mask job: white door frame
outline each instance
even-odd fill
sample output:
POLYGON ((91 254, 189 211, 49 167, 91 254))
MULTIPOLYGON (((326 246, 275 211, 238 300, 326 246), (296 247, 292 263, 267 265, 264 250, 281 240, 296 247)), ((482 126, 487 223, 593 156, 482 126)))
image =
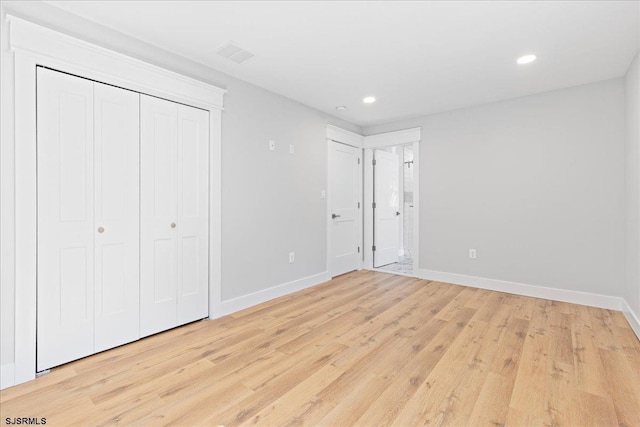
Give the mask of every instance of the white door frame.
MULTIPOLYGON (((355 147, 362 151, 364 137, 355 133, 331 125, 327 125, 326 130, 327 152, 327 167, 326 182, 327 190, 325 190, 327 195, 326 204, 326 267, 327 277, 331 278, 332 247, 332 237, 333 223, 331 218, 332 208, 332 195, 329 187, 331 168, 331 153, 330 155, 331 146, 330 141, 336 142, 355 147)), ((359 186, 360 190, 358 198, 361 208, 360 213, 357 218, 358 236, 358 240, 361 250, 361 255, 357 264, 357 270, 362 269, 363 258, 362 255, 364 251, 362 226, 363 222, 362 214, 363 210, 362 177, 363 156, 361 154, 360 170, 359 174, 360 180, 359 186)))
POLYGON ((414 248, 413 255, 414 263, 413 276, 417 277, 420 244, 419 237, 420 207, 419 194, 419 148, 421 137, 421 127, 384 133, 364 137, 364 201, 363 206, 364 242, 364 253, 363 268, 376 271, 387 271, 382 269, 373 268, 373 210, 372 206, 374 190, 373 185, 373 149, 404 145, 412 145, 414 158, 413 170, 414 198, 413 229, 414 248))
POLYGON ((10 374, 1 373, 3 386, 18 384, 36 378, 36 223, 37 219, 36 198, 36 66, 43 66, 204 109, 210 112, 210 162, 209 293, 209 316, 213 318, 220 314, 221 277, 221 118, 224 90, 58 32, 11 15, 7 15, 10 34, 9 40, 14 62, 13 82, 15 101, 15 182, 11 189, 3 182, 2 194, 15 194, 15 232, 14 236, 15 260, 15 327, 14 362, 10 374))

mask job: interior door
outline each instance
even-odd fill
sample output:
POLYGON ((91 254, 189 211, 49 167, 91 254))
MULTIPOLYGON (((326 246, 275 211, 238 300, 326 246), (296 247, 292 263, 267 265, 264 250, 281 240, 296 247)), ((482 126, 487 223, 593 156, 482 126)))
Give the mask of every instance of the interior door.
POLYGON ((330 178, 331 222, 331 277, 358 269, 360 257, 359 250, 359 225, 360 173, 360 149, 329 140, 330 148, 329 171, 330 178))
POLYGON ((94 226, 93 82, 43 68, 37 68, 37 302, 37 370, 40 371, 94 353, 94 242, 97 232, 94 226))
POLYGON ((176 228, 177 236, 177 323, 182 324, 203 318, 208 316, 208 167, 209 115, 207 111, 178 104, 177 136, 178 156, 177 170, 178 174, 177 192, 177 201, 178 207, 176 228))
POLYGON ((140 205, 140 327, 141 337, 177 326, 177 231, 178 223, 177 195, 178 135, 177 130, 178 104, 150 96, 140 95, 141 126, 140 131, 140 184, 141 188, 140 205))
POLYGON ((374 150, 374 201, 375 205, 374 214, 374 267, 378 267, 392 263, 397 262, 399 253, 399 238, 400 216, 399 201, 400 197, 399 190, 399 158, 397 154, 380 150, 374 150))
POLYGON ((139 93, 99 83, 94 83, 94 132, 95 228, 97 232, 95 236, 95 353, 139 339, 139 145, 139 93))

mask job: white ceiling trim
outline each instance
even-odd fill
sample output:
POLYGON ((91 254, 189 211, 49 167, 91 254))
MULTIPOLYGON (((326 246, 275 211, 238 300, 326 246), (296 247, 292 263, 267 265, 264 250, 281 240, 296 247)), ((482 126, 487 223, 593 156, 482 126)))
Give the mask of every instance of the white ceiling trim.
POLYGON ((364 148, 376 148, 393 146, 410 144, 416 142, 420 142, 421 138, 421 127, 416 127, 403 130, 383 133, 367 136, 364 137, 364 148))
POLYGON ((358 148, 363 148, 364 137, 362 135, 331 125, 327 125, 326 134, 326 139, 352 146, 358 148))

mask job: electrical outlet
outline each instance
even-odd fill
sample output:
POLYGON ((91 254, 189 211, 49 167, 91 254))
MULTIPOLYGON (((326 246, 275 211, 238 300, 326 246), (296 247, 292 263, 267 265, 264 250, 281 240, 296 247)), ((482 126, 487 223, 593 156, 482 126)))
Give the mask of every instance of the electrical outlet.
POLYGON ((295 152, 295 148, 293 144, 290 144, 289 147, 289 152, 290 154, 294 154, 295 152))
POLYGON ((269 150, 271 151, 275 151, 276 147, 275 146, 275 141, 273 140, 269 140, 269 150))
POLYGON ((294 263, 295 261, 295 254, 294 252, 290 252, 289 255, 289 263, 294 263))
POLYGON ((476 259, 476 249, 469 249, 469 258, 472 259, 476 259))

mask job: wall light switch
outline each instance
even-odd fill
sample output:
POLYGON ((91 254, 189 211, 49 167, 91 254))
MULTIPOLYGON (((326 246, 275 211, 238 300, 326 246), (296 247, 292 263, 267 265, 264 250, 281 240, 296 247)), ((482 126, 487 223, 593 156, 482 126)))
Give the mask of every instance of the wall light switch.
POLYGON ((294 154, 295 153, 295 149, 293 144, 290 144, 289 147, 289 152, 290 154, 294 154))
POLYGON ((326 199, 326 190, 321 190, 321 199, 326 199))
POLYGON ((276 147, 275 146, 275 140, 269 140, 269 148, 271 151, 275 151, 276 147))

